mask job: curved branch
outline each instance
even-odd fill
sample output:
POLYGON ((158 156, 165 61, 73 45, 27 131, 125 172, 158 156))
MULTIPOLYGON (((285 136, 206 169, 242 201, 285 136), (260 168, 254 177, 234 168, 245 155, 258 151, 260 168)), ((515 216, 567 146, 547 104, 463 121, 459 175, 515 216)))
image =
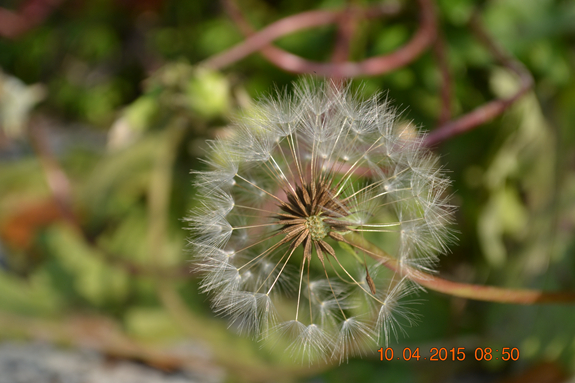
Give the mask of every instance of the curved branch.
MULTIPOLYGON (((325 63, 311 61, 270 45, 262 47, 261 52, 268 60, 280 68, 290 72, 302 74, 313 73, 329 77, 348 77, 379 75, 391 71, 407 64, 417 58, 434 40, 436 33, 436 23, 434 10, 431 0, 418 0, 421 8, 421 20, 420 27, 410 41, 402 47, 391 53, 367 59, 361 62, 325 63)), ((226 0, 230 15, 245 35, 250 36, 258 36, 268 28, 256 33, 245 19, 235 4, 230 0, 226 0)), ((281 22, 280 20, 269 27, 281 22)))
POLYGON ((343 239, 344 242, 364 252, 372 258, 395 272, 412 280, 420 285, 435 291, 454 296, 471 299, 491 302, 521 304, 548 303, 575 303, 575 292, 544 292, 535 290, 511 289, 454 282, 443 279, 433 275, 428 274, 405 265, 400 265, 398 260, 368 241, 360 235, 349 233, 343 239))
POLYGON ((251 54, 256 52, 265 47, 279 37, 304 29, 323 25, 335 22, 343 11, 316 10, 318 11, 310 11, 287 17, 271 24, 258 32, 253 34, 241 43, 202 62, 200 64, 215 69, 220 69, 229 65, 251 54))
MULTIPOLYGON (((349 7, 343 11, 337 21, 338 26, 337 35, 335 39, 335 46, 331 58, 331 62, 335 64, 346 62, 349 58, 351 50, 352 39, 357 25, 359 13, 353 7, 349 7)), ((343 85, 343 81, 342 77, 337 72, 332 78, 333 86, 339 88, 343 85)))
POLYGON ((529 71, 518 61, 513 58, 499 46, 495 42, 480 25, 477 14, 471 20, 471 26, 480 41, 495 57, 500 63, 512 71, 519 77, 520 83, 519 90, 511 97, 499 99, 489 102, 457 119, 453 120, 441 125, 433 131, 426 137, 425 144, 428 146, 433 146, 452 137, 468 131, 486 122, 491 120, 501 114, 510 106, 525 94, 533 85, 533 79, 529 71))

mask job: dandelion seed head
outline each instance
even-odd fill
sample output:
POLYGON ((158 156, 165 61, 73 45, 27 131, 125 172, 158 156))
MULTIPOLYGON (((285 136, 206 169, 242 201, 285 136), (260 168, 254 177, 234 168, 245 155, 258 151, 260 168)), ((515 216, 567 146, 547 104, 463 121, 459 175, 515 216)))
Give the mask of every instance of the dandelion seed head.
POLYGON ((261 340, 278 336, 289 340, 288 351, 296 359, 310 363, 319 359, 343 362, 352 356, 365 354, 377 342, 386 344, 417 322, 418 316, 409 304, 411 296, 420 288, 407 279, 415 273, 432 271, 440 255, 446 252, 453 237, 451 226, 453 209, 449 202, 449 182, 435 157, 423 147, 421 135, 409 124, 397 125, 398 114, 380 94, 363 101, 349 87, 303 80, 295 85, 293 93, 278 90, 275 96, 266 98, 236 123, 235 134, 208 143, 209 153, 205 162, 209 170, 194 172, 198 193, 196 206, 186 219, 190 225, 190 246, 195 255, 196 268, 203 273, 200 289, 210 295, 214 311, 229 318, 230 328, 261 340), (398 258, 401 270, 392 271, 361 249, 350 245, 345 238, 350 233, 362 235, 398 258))

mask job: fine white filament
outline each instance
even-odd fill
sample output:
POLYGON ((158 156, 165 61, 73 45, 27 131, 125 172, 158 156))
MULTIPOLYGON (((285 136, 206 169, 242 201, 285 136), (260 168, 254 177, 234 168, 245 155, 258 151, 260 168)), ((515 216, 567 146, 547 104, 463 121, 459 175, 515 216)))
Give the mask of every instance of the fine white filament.
POLYGON ((379 94, 361 102, 347 85, 339 88, 330 83, 316 84, 309 79, 296 83, 294 93, 278 92, 277 97, 265 99, 238 121, 232 136, 211 142, 206 171, 194 172, 199 202, 188 218, 191 230, 190 243, 197 267, 203 274, 201 290, 210 294, 214 311, 229 317, 231 327, 259 338, 288 339, 287 349, 296 359, 309 361, 333 359, 340 362, 387 344, 420 319, 408 297, 421 288, 409 280, 410 271, 433 271, 439 255, 447 251, 447 245, 453 236, 450 230, 453 209, 448 202, 447 190, 450 184, 439 166, 438 159, 423 147, 421 135, 408 125, 397 127, 396 113, 379 94), (343 235, 354 232, 381 246, 396 257, 409 272, 394 273, 359 250, 330 238, 332 231, 343 235), (313 217, 293 215, 303 203, 305 209, 317 211, 313 217), (313 203, 311 196, 321 190, 324 196, 313 203))

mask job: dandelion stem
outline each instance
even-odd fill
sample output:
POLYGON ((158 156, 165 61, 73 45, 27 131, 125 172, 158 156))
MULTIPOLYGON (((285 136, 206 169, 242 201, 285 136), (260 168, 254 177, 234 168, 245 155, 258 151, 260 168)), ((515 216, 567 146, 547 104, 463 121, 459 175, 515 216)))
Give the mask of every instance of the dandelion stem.
POLYGON ((536 290, 518 289, 508 289, 496 287, 461 283, 449 281, 430 274, 428 274, 404 265, 401 266, 398 260, 364 238, 360 235, 353 233, 347 233, 344 238, 344 242, 364 252, 377 261, 394 271, 429 289, 449 295, 465 298, 492 302, 522 304, 549 303, 571 303, 575 302, 575 292, 545 292, 536 290))

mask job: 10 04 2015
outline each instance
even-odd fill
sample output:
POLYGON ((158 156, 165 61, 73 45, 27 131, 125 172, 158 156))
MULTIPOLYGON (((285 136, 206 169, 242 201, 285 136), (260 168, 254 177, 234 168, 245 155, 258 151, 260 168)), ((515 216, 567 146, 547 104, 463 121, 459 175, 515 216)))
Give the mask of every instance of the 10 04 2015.
MULTIPOLYGON (((419 347, 413 348, 403 348, 402 353, 396 353, 393 348, 380 348, 378 351, 380 355, 380 360, 385 361, 400 360, 409 361, 413 360, 418 361, 422 360, 427 361, 464 361, 471 351, 463 347, 443 348, 438 348, 434 347, 429 349, 429 355, 425 356, 421 355, 419 347)), ((474 349, 473 356, 477 361, 490 361, 494 360, 511 361, 515 361, 519 360, 520 352, 518 348, 504 347, 500 349, 495 349, 488 347, 479 347, 474 349)))

